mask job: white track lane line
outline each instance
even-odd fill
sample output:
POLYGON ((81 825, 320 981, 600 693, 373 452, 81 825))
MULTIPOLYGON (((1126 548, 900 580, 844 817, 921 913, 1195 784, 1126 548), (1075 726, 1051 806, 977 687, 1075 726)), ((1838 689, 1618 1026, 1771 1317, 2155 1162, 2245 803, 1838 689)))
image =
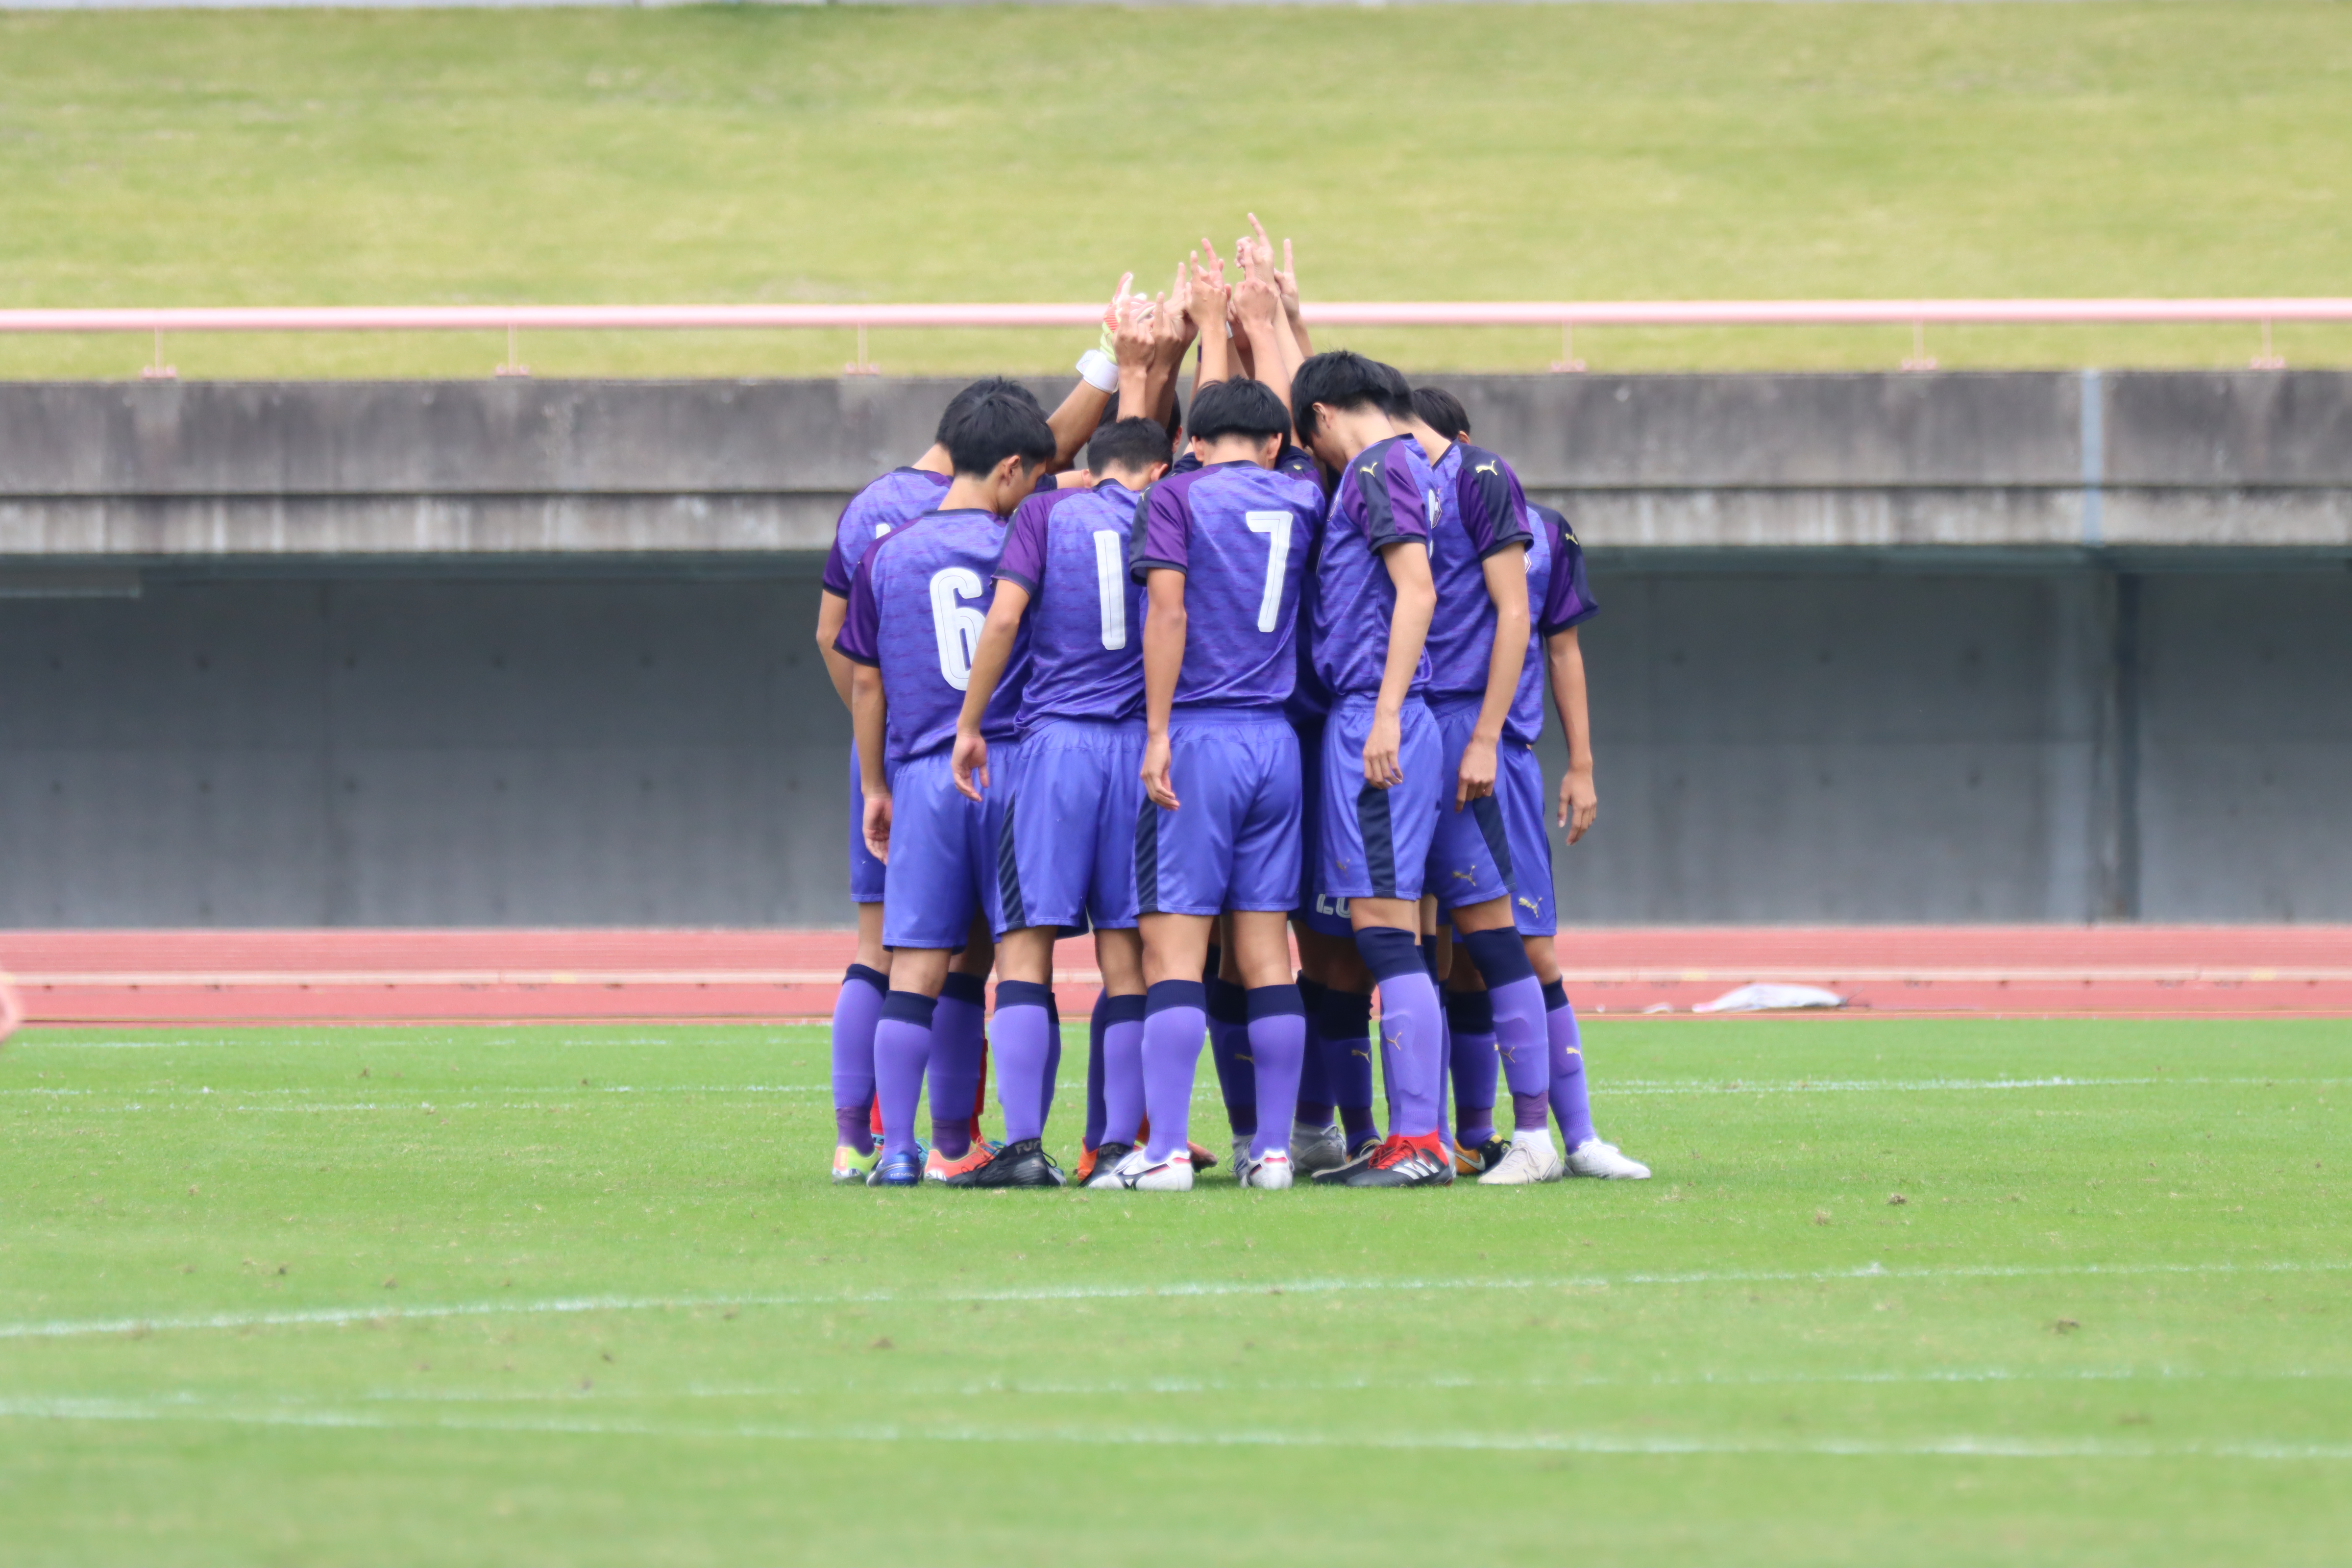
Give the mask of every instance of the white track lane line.
POLYGON ((478 1301, 391 1307, 349 1307, 188 1316, 0 1322, 0 1340, 73 1338, 149 1332, 317 1326, 489 1316, 574 1315, 583 1313, 765 1307, 811 1307, 1167 1300, 1171 1300, 1252 1296, 1423 1291, 1451 1293, 1759 1283, 1818 1283, 1853 1280, 1921 1281, 2054 1278, 2322 1274, 2352 1270, 2352 1260, 2185 1264, 2011 1266, 1993 1265, 1891 1269, 1875 1263, 1846 1271, 1722 1271, 1524 1279, 1339 1279, 1151 1285, 1086 1285, 925 1293, 876 1292, 671 1297, 581 1297, 524 1301, 478 1301))
POLYGON ((1665 1457, 1686 1456, 2154 1459, 2182 1458, 2339 1463, 2352 1460, 2352 1444, 2229 1440, 2171 1445, 2079 1438, 2040 1439, 1955 1435, 1907 1439, 1731 1439, 1622 1436, 1605 1434, 1413 1432, 1315 1434, 1274 1429, 1214 1431, 1136 1427, 904 1427, 884 1425, 805 1426, 767 1423, 692 1425, 573 1417, 509 1418, 447 1415, 421 1419, 384 1411, 328 1407, 237 1407, 187 1401, 147 1402, 71 1397, 0 1399, 0 1418, 99 1421, 187 1422, 312 1428, 611 1436, 667 1440, 817 1442, 830 1444, 1000 1444, 1009 1439, 1076 1445, 1325 1448, 1352 1450, 1554 1452, 1603 1456, 1665 1457))

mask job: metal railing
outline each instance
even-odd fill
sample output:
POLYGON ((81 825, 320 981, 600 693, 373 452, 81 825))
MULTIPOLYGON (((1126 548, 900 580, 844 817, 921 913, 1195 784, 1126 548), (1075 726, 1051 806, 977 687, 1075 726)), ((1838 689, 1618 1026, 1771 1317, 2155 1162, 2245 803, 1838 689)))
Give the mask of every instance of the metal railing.
MULTIPOLYGON (((1094 303, 939 304, 732 304, 656 306, 491 306, 27 309, 0 310, 0 334, 152 334, 155 355, 142 375, 168 380, 177 373, 163 358, 165 334, 258 332, 505 331, 509 352, 495 374, 525 376, 519 348, 524 331, 855 330, 858 346, 848 374, 872 374, 866 336, 872 330, 1085 328, 1099 322, 1104 307, 1094 303)), ((1581 371, 1572 338, 1577 328, 1910 325, 1914 352, 1902 362, 1906 370, 1936 369, 1925 342, 1929 325, 2260 324, 2262 351, 2250 361, 2253 368, 2284 368, 2271 341, 2273 322, 2352 321, 2352 298, 2286 298, 1472 302, 1436 303, 1307 302, 1303 313, 1309 327, 1530 327, 1559 330, 1563 347, 1554 371, 1581 371)))

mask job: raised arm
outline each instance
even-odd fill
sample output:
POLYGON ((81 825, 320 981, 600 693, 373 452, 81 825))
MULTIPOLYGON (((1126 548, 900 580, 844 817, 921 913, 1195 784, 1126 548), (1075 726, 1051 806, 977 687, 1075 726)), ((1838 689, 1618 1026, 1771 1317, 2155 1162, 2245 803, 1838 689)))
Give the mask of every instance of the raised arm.
POLYGON ((1234 309, 1251 348, 1259 380, 1275 391, 1287 412, 1290 407, 1291 374, 1280 346, 1287 338, 1280 330, 1279 299, 1272 284, 1263 279, 1246 278, 1234 291, 1234 309))
POLYGON ((1177 423, 1175 409, 1177 384, 1184 355, 1198 334, 1192 314, 1192 283, 1188 262, 1178 261, 1171 289, 1156 308, 1152 321, 1153 353, 1147 379, 1147 402, 1140 408, 1172 432, 1177 423))
POLYGON ((984 714, 1009 662, 1030 597, 1029 591, 1017 582, 1000 577, 973 657, 951 756, 951 770, 957 788, 971 800, 981 801, 989 780, 987 742, 981 731, 984 714))
POLYGON ((1577 627, 1572 626, 1549 636, 1545 642, 1551 695, 1568 742, 1569 765, 1561 782, 1557 825, 1568 828, 1567 843, 1574 845, 1592 825, 1598 813, 1587 699, 1586 675, 1577 627))
POLYGON ((1314 353, 1304 320, 1301 299, 1292 251, 1292 242, 1286 237, 1283 244, 1283 266, 1274 274, 1282 296, 1286 321, 1301 360, 1314 353))
MULTIPOLYGON (((1254 213, 1248 216, 1255 237, 1249 244, 1251 263, 1247 270, 1252 277, 1262 279, 1274 292, 1280 308, 1270 315, 1268 334, 1271 349, 1253 349, 1261 378, 1282 392, 1287 407, 1287 385, 1306 356, 1302 337, 1294 328, 1293 317, 1297 308, 1295 277, 1275 267, 1272 243, 1254 213), (1268 367, 1279 365, 1279 376, 1268 367)), ((1285 243, 1285 263, 1288 263, 1288 241, 1285 243)))
POLYGON ((1425 541, 1417 537, 1398 540, 1380 550, 1396 595, 1384 667, 1372 722, 1364 750, 1365 778, 1373 787, 1386 789, 1402 781, 1400 760, 1402 708, 1423 654, 1436 600, 1425 541))
POLYGON ((1199 334, 1200 356, 1193 392, 1196 398, 1203 388, 1231 378, 1230 342, 1226 326, 1228 291, 1224 284, 1223 262, 1205 237, 1202 243, 1210 262, 1205 268, 1194 261, 1189 315, 1199 334))
MULTIPOLYGON (((1046 419, 1055 437, 1056 453, 1048 471, 1057 473, 1069 468, 1097 426, 1118 388, 1116 381, 1108 387, 1095 385, 1082 375, 1057 408, 1046 419)), ((1122 274, 1105 316, 1105 325, 1109 325, 1120 300, 1125 297, 1133 274, 1122 274)))
POLYGON ((1524 544, 1498 549, 1481 563, 1486 588, 1496 614, 1486 688, 1478 717, 1465 750, 1458 773, 1456 808, 1493 794, 1497 765, 1496 753, 1502 730, 1515 696, 1529 641, 1530 615, 1526 584, 1526 552, 1524 544))

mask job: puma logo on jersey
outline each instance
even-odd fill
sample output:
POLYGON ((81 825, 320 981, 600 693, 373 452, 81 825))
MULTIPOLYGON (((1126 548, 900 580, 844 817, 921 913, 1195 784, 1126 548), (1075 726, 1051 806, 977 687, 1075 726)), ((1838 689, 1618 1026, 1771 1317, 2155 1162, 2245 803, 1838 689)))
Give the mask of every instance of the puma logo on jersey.
POLYGON ((1499 463, 1491 462, 1475 466, 1473 470, 1474 474, 1480 473, 1496 474, 1499 477, 1499 463))

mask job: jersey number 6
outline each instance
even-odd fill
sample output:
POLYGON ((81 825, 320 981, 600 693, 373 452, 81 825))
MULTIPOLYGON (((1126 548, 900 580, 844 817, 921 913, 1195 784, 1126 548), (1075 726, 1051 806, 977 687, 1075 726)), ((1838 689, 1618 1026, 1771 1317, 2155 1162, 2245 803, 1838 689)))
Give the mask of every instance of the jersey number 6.
POLYGON ((985 621, 984 612, 961 601, 980 598, 984 587, 977 573, 967 567, 956 566, 940 570, 930 578, 929 592, 941 674, 950 686, 961 692, 969 688, 972 662, 985 621))

